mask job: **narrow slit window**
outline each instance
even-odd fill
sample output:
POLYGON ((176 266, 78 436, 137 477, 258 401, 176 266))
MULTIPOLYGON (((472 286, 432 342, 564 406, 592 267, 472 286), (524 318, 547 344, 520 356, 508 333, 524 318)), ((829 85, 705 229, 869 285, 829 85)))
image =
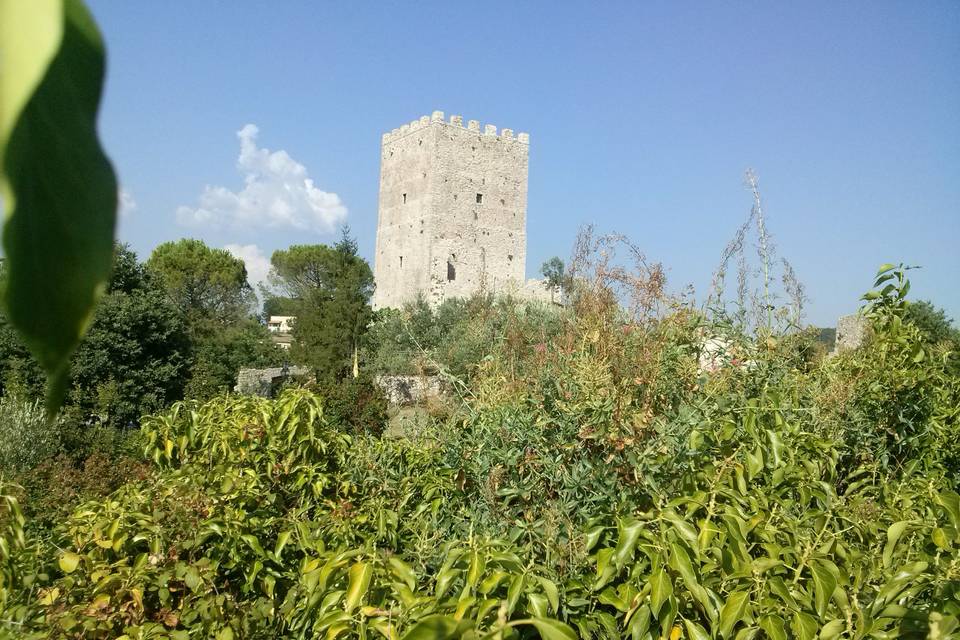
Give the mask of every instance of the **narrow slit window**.
POLYGON ((478 204, 482 204, 483 200, 483 194, 481 193, 477 193, 476 196, 476 203, 478 204))
POLYGON ((404 192, 402 196, 403 202, 403 204, 406 204, 407 202, 407 194, 405 193, 404 192))
POLYGON ((402 270, 403 262, 403 256, 399 256, 399 266, 402 270))
POLYGON ((455 281, 456 277, 456 270, 454 265, 452 261, 448 260, 447 265, 447 281, 455 281))

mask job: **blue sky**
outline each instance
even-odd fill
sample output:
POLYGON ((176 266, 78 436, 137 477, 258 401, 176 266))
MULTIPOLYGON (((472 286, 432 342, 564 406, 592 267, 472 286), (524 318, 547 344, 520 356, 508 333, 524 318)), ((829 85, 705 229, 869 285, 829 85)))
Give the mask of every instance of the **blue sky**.
POLYGON ((890 261, 924 266, 912 275, 915 296, 930 298, 960 318, 960 2, 817 2, 509 3, 130 2, 89 0, 107 41, 110 59, 100 130, 129 200, 118 232, 144 259, 159 242, 192 235, 216 246, 242 247, 255 276, 273 250, 295 243, 331 242, 340 219, 350 224, 365 257, 372 258, 376 227, 380 135, 435 109, 530 133, 527 276, 550 255, 568 256, 577 228, 586 223, 628 235, 653 259, 664 262, 673 290, 691 284, 703 296, 726 243, 750 211, 742 173, 752 166, 760 176, 770 230, 809 292, 808 322, 832 326, 837 315, 854 311, 878 264, 890 261), (257 205, 274 202, 262 215, 257 205))

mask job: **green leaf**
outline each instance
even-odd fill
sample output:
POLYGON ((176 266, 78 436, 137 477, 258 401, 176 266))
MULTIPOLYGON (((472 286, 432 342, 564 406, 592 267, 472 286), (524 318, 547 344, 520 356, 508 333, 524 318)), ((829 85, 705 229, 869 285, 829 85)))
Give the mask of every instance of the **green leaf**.
POLYGON ((816 637, 818 630, 818 625, 816 619, 812 616, 806 613, 796 612, 793 617, 793 627, 794 635, 800 640, 812 640, 816 637))
POLYGON ((81 559, 80 555, 70 552, 64 552, 60 555, 58 563, 60 568, 63 572, 68 574, 74 572, 78 566, 81 559))
MULTIPOLYGON (((437 599, 442 598, 449 588, 454 580, 462 571, 452 568, 448 568, 440 571, 437 576, 435 593, 437 599)), ((489 579, 489 577, 481 586, 480 593, 486 593, 483 589, 489 579)))
POLYGON ((734 640, 751 640, 760 632, 760 628, 756 626, 742 628, 736 635, 734 640))
POLYGON ((639 536, 644 525, 642 521, 620 519, 618 522, 618 528, 619 532, 618 541, 613 554, 613 559, 614 563, 617 568, 622 568, 628 560, 632 558, 639 536))
POLYGON ((730 637, 736 624, 744 617, 749 599, 749 593, 745 591, 738 591, 730 594, 727 598, 720 612, 720 632, 723 637, 730 637))
POLYGON ((688 588, 692 585, 699 585, 689 555, 682 545, 675 543, 671 543, 671 548, 670 563, 680 574, 688 588))
POLYGON ((527 608, 528 612, 535 616, 542 617, 546 617, 548 614, 548 600, 544 594, 527 594, 527 608))
POLYGON ((437 615, 432 615, 423 619, 412 627, 402 636, 402 640, 445 640, 459 637, 461 635, 460 630, 461 623, 451 616, 437 615))
POLYGON ((947 551, 951 550, 951 543, 944 528, 934 528, 931 534, 931 539, 938 548, 947 551))
POLYGON ((937 495, 936 502, 945 508, 952 524, 955 529, 960 530, 960 494, 953 491, 947 490, 937 495))
POLYGON ((416 577, 415 573, 411 567, 396 556, 391 556, 388 561, 391 570, 396 577, 402 581, 412 590, 416 588, 416 577))
POLYGON ((759 620, 759 625, 766 635, 771 640, 787 640, 784 621, 780 616, 768 614, 763 616, 759 620))
POLYGON ((351 612, 359 605, 369 586, 373 571, 369 564, 361 562, 356 562, 350 569, 349 573, 348 586, 344 606, 347 613, 351 612))
POLYGON ((605 529, 603 526, 596 526, 585 533, 585 550, 590 551, 598 542, 605 529))
POLYGON ((820 640, 830 640, 839 637, 845 626, 843 621, 839 619, 836 619, 831 621, 822 627, 819 634, 820 640))
POLYGON ((287 530, 280 533, 277 540, 274 550, 274 554, 275 558, 279 561, 281 553, 284 547, 287 543, 292 533, 292 530, 287 530))
POLYGON ((695 622, 688 619, 684 619, 684 624, 687 630, 688 635, 691 640, 710 640, 710 636, 702 626, 695 622))
POLYGON ((773 467, 776 468, 780 466, 782 461, 781 458, 781 454, 783 447, 782 441, 780 439, 778 434, 772 430, 767 430, 766 432, 770 445, 770 452, 772 456, 773 467))
POLYGON ((875 277, 878 277, 889 271, 890 271, 896 268, 896 265, 889 263, 883 263, 879 268, 877 272, 875 277))
POLYGON ((640 608, 630 620, 628 626, 628 631, 630 632, 632 640, 640 640, 646 633, 649 628, 650 624, 651 613, 650 608, 645 605, 640 608))
POLYGON ((673 586, 670 577, 664 569, 660 568, 652 574, 650 579, 651 593, 651 609, 654 616, 658 616, 660 610, 663 604, 673 593, 673 586))
POLYGON ((612 587, 607 587, 598 595, 598 603, 609 605, 624 613, 629 609, 628 605, 612 587))
POLYGON ((811 567, 815 589, 815 605, 817 613, 821 618, 825 615, 828 604, 837 586, 837 579, 827 566, 819 562, 815 561, 811 563, 811 567))
POLYGON ((559 594, 558 589, 555 583, 547 578, 539 577, 538 580, 543 588, 550 604, 551 608, 555 614, 559 611, 559 594))
POLYGON ((187 570, 184 577, 184 582, 191 591, 196 592, 203 582, 199 572, 194 566, 190 566, 187 570))
POLYGON ((892 557, 896 544, 908 525, 908 521, 900 521, 891 525, 887 531, 887 541, 882 554, 882 563, 885 568, 889 568, 892 561, 892 557))
POLYGON ((6 208, 3 242, 8 267, 4 300, 8 317, 48 375, 47 412, 54 413, 65 394, 69 359, 92 319, 96 304, 106 287, 112 264, 117 185, 113 170, 97 139, 96 120, 104 74, 105 55, 101 37, 90 15, 79 0, 39 0, 32 2, 0 0, 0 57, 4 67, 0 77, 0 192, 6 208))
POLYGON ((244 534, 239 537, 246 542, 257 554, 261 556, 266 555, 257 537, 252 534, 244 534))
POLYGON ((521 574, 515 576, 508 589, 506 603, 506 609, 507 615, 512 614, 523 591, 524 581, 524 576, 521 574))
POLYGON ((485 555, 475 548, 471 554, 471 558, 469 567, 466 578, 466 585, 472 589, 476 586, 486 567, 486 559, 485 555))
POLYGON ((537 630, 543 640, 577 640, 578 636, 574 630, 563 622, 557 620, 539 617, 536 617, 529 620, 529 624, 533 625, 537 630))

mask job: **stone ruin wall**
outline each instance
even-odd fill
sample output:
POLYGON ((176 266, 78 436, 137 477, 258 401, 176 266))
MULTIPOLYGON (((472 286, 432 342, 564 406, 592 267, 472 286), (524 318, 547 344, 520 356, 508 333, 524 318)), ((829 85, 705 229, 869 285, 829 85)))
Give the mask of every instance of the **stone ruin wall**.
POLYGON ((866 340, 869 326, 866 318, 858 314, 851 314, 838 318, 836 330, 836 337, 834 353, 856 349, 860 347, 866 340))
POLYGON ((285 371, 283 367, 277 367, 261 369, 242 369, 238 372, 237 383, 234 389, 236 393, 243 395, 253 395, 267 398, 271 397, 279 384, 286 378, 307 378, 311 375, 311 371, 308 367, 294 366, 288 366, 285 371))
POLYGON ((376 290, 374 308, 397 307, 421 294, 435 305, 450 297, 467 297, 480 290, 497 292, 525 286, 527 181, 529 136, 487 124, 482 130, 478 121, 470 120, 464 128, 461 116, 452 116, 447 123, 442 112, 435 112, 383 136, 378 227, 375 261, 376 290))
POLYGON ((407 375, 385 375, 377 377, 375 381, 384 393, 389 403, 394 406, 417 406, 425 404, 432 399, 439 399, 445 396, 449 390, 447 385, 439 376, 407 375))

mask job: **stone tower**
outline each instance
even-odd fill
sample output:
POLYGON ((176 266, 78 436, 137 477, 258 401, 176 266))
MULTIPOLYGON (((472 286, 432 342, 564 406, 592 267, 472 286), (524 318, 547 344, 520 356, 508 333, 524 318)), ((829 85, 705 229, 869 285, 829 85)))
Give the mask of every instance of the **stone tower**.
POLYGON ((382 136, 378 229, 376 243, 374 308, 399 307, 421 295, 435 306, 447 298, 466 297, 482 289, 494 292, 511 290, 523 286, 525 277, 527 180, 529 135, 504 129, 498 133, 496 126, 488 124, 481 130, 478 121, 470 120, 465 128, 459 115, 445 122, 443 112, 436 111, 430 116, 425 116, 382 136))

